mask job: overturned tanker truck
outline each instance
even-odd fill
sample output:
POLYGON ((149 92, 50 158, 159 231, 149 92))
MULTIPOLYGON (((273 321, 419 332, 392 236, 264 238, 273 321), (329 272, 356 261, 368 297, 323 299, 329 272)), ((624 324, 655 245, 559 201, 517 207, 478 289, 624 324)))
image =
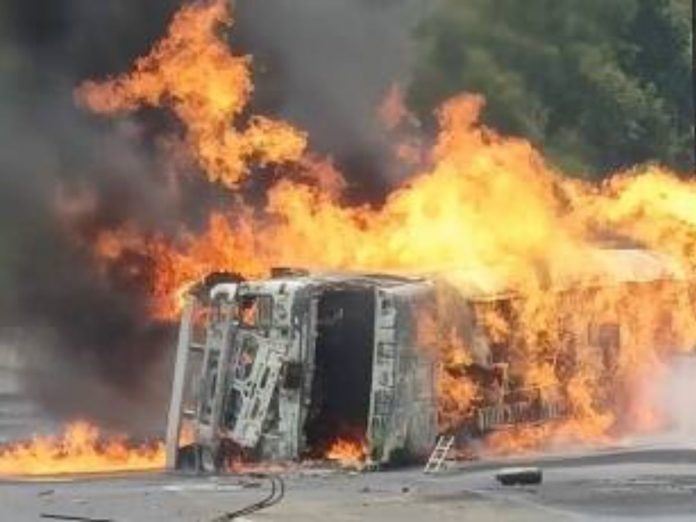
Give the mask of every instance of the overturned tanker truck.
POLYGON ((434 361, 416 345, 413 316, 419 300, 431 291, 431 283, 425 279, 369 274, 310 274, 299 270, 275 269, 268 280, 226 282, 204 285, 204 291, 189 299, 182 316, 167 434, 167 466, 186 465, 195 451, 198 465, 211 469, 233 445, 252 459, 289 460, 320 455, 339 436, 352 436, 367 441, 370 459, 384 463, 401 450, 416 455, 427 454, 436 435, 436 399, 434 395, 434 361))
MULTIPOLYGON (((312 273, 302 270, 277 268, 268 279, 252 281, 217 274, 211 276, 190 295, 182 313, 167 430, 167 466, 215 470, 233 458, 270 461, 283 461, 321 457, 336 439, 351 438, 363 441, 367 463, 376 466, 424 459, 431 452, 438 432, 437 372, 442 370, 434 352, 423 345, 418 319, 433 309, 434 294, 459 276, 454 272, 421 277, 363 273, 312 273)), ((482 315, 493 309, 507 311, 517 297, 496 284, 464 290, 459 284, 447 303, 447 314, 456 318, 457 334, 467 346, 475 346, 473 358, 454 371, 477 381, 486 392, 481 393, 457 428, 460 434, 473 438, 500 427, 522 422, 535 422, 567 414, 563 397, 523 388, 515 375, 515 362, 511 354, 512 337, 504 341, 490 338, 482 327, 482 315)), ((611 276, 625 285, 649 285, 682 277, 669 260, 648 251, 635 250, 602 250, 607 271, 617 271, 611 276)), ((621 323, 616 320, 602 324, 578 322, 568 339, 581 340, 602 354, 606 372, 611 372, 612 356, 621 342, 621 323)), ((569 363, 556 352, 556 371, 563 372, 569 363)))

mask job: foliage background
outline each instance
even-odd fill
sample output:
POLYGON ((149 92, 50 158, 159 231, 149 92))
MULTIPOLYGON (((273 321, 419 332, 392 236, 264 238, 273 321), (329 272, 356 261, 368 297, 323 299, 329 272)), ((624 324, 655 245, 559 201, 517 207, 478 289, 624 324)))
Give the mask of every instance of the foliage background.
POLYGON ((679 170, 691 170, 693 160, 693 134, 691 30, 691 4, 686 0, 444 0, 418 29, 419 57, 410 91, 410 102, 421 116, 427 116, 441 100, 460 90, 482 92, 489 100, 485 116, 488 123, 504 132, 525 136, 542 148, 551 159, 571 173, 592 177, 601 177, 610 171, 649 161, 657 161, 679 170))

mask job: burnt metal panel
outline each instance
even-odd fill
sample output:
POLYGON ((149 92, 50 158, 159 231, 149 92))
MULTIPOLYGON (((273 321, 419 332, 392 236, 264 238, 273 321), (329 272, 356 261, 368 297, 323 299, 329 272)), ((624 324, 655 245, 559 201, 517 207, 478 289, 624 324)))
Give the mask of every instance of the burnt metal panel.
POLYGON ((371 459, 377 463, 388 463, 398 451, 415 457, 425 456, 430 451, 437 432, 436 419, 436 402, 434 386, 435 366, 427 351, 417 345, 415 321, 420 299, 432 291, 430 285, 423 283, 376 289, 375 336, 372 394, 368 427, 368 441, 371 459))

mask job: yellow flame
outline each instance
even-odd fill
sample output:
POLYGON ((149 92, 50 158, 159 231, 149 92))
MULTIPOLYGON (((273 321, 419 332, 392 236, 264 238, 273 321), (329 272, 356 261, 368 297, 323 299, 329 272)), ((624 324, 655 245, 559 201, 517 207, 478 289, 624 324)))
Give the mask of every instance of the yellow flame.
POLYGON ((128 443, 124 437, 103 437, 95 426, 79 420, 67 426, 60 436, 35 436, 31 440, 18 442, 0 447, 0 475, 55 475, 62 474, 133 471, 160 469, 164 467, 165 457, 163 444, 159 442, 148 445, 134 446, 128 443))

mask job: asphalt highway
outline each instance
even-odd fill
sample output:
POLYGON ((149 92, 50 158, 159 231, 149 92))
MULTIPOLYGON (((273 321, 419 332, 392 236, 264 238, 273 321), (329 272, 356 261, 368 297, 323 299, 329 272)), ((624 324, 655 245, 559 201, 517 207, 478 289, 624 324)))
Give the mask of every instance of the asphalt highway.
MULTIPOLYGON (((436 476, 424 476, 420 469, 361 473, 326 468, 294 467, 282 471, 287 490, 283 501, 267 510, 247 515, 242 520, 275 521, 331 520, 336 521, 378 520, 399 522, 446 521, 616 521, 641 519, 647 521, 696 521, 696 449, 638 447, 590 453, 456 464, 436 476), (543 471, 543 483, 537 486, 501 486, 494 475, 505 466, 539 466, 543 471)), ((197 477, 158 473, 95 477, 63 477, 30 481, 6 479, 0 485, 0 520, 10 522, 41 521, 41 514, 121 522, 211 522, 224 513, 241 508, 265 496, 268 486, 264 480, 237 475, 197 477)))

